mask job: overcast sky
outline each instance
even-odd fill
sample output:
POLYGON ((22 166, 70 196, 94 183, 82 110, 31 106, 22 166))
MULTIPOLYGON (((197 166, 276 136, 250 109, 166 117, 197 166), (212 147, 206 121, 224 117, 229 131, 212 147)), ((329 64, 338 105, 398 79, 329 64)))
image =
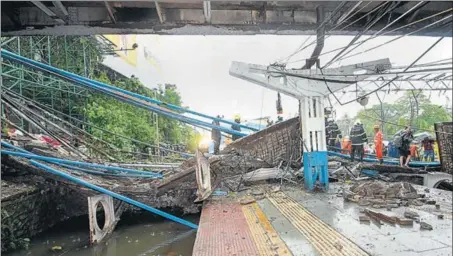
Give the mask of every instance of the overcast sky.
MULTIPOLYGON (((229 69, 232 61, 239 61, 264 65, 268 65, 291 54, 306 40, 308 36, 273 36, 269 35, 249 36, 177 36, 137 35, 137 42, 139 46, 137 67, 133 67, 119 58, 108 57, 105 63, 126 75, 134 74, 148 87, 155 87, 159 83, 169 83, 176 84, 182 96, 184 105, 194 110, 213 115, 222 114, 229 119, 237 112, 245 119, 267 116, 276 117, 276 105, 277 93, 246 81, 230 76, 229 69), (160 71, 143 59, 143 52, 139 49, 145 46, 150 49, 156 62, 160 65, 160 71)), ((393 65, 409 65, 437 39, 432 37, 404 37, 396 41, 366 53, 338 62, 336 66, 356 63, 388 57, 393 65)), ((452 38, 445 38, 429 53, 417 63, 423 63, 452 57, 452 38)), ((348 36, 332 36, 326 40, 323 52, 346 45, 352 37, 348 36)), ((289 97, 282 96, 284 116, 293 116, 297 113, 298 101, 289 97)), ((351 116, 355 115, 362 107, 355 102, 345 106, 335 105, 336 116, 340 117, 347 113, 351 116)), ((359 52, 392 39, 394 37, 379 37, 369 41, 354 51, 359 52)), ((453 98, 450 91, 446 95, 435 92, 431 96, 435 103, 444 105, 453 98)), ((307 58, 311 55, 313 47, 310 47, 293 57, 290 61, 294 61, 307 58)), ((387 102, 392 102, 401 95, 393 92, 385 98, 387 102)), ((321 66, 330 60, 334 54, 321 55, 321 66)), ((305 62, 295 62, 288 67, 300 67, 305 62)), ((369 105, 378 103, 377 97, 372 96, 369 105)), ((342 102, 354 97, 350 95, 343 98, 342 102)), ((311 42, 316 37, 312 36, 307 42, 311 42)))

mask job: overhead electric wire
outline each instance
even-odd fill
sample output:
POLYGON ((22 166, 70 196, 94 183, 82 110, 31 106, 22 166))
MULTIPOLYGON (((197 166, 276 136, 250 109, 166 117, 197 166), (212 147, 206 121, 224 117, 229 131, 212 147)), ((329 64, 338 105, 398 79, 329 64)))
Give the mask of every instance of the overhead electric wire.
MULTIPOLYGON (((289 59, 296 54, 306 49, 311 46, 311 45, 316 44, 317 39, 313 40, 310 44, 304 47, 302 46, 313 36, 309 36, 304 42, 294 53, 286 58, 285 59, 285 64, 292 63, 294 62, 289 62, 289 59)), ((331 32, 347 21, 349 18, 354 16, 370 4, 373 1, 369 1, 368 3, 355 13, 349 17, 348 17, 335 26, 327 32, 328 35, 324 38, 326 39, 330 37, 331 36, 329 33, 331 32)), ((372 10, 348 25, 338 30, 340 31, 352 25, 362 19, 366 17, 371 13, 382 7, 383 4, 377 6, 372 10)), ((319 29, 320 25, 318 28, 319 29)))
MULTIPOLYGON (((412 26, 413 25, 424 21, 449 12, 453 10, 453 8, 449 8, 451 9, 444 10, 434 14, 427 17, 422 18, 416 21, 404 25, 383 33, 379 35, 368 38, 361 41, 355 42, 357 43, 351 44, 353 45, 368 41, 375 38, 379 36, 383 36, 387 34, 392 33, 401 29, 412 26)), ((318 57, 341 50, 347 46, 342 46, 329 51, 324 52, 318 55, 318 57)), ((294 63, 306 60, 304 59, 300 59, 295 61, 289 62, 287 63, 294 63)), ((414 33, 419 31, 419 30, 414 32, 414 33)))
POLYGON ((349 43, 348 45, 347 45, 320 69, 323 69, 327 67, 337 59, 345 51, 361 37, 364 33, 370 29, 389 12, 394 10, 399 4, 398 2, 392 2, 381 11, 383 12, 376 13, 376 15, 369 21, 365 24, 365 28, 358 33, 354 37, 349 43))
MULTIPOLYGON (((411 68, 414 65, 422 58, 433 48, 445 37, 441 37, 435 42, 426 50, 420 55, 408 66, 402 71, 405 72, 411 68)), ((361 97, 358 97, 361 98, 365 97, 380 90, 384 87, 388 85, 398 78, 400 77, 396 75, 393 79, 383 85, 372 91, 359 96, 361 97)), ((330 93, 332 94, 339 103, 341 105, 343 105, 351 103, 357 100, 358 98, 352 100, 344 103, 340 102, 334 93, 330 88, 327 83, 326 81, 325 84, 330 93)), ((322 74, 322 69, 320 69, 320 70, 322 74)))
MULTIPOLYGON (((377 37, 380 33, 386 29, 391 26, 405 16, 410 13, 415 9, 416 9, 425 2, 423 1, 421 1, 415 5, 410 9, 399 16, 394 20, 372 35, 371 38, 377 37)), ((362 41, 357 44, 351 49, 342 56, 344 56, 346 55, 364 43, 369 39, 362 41)), ((334 57, 331 61, 326 64, 323 68, 327 67, 333 62, 335 58, 334 57)), ((347 48, 345 48, 341 51, 345 51, 347 48)), ((339 58, 340 56, 342 52, 341 52, 338 55, 339 58)), ((396 3, 395 8, 397 5, 396 3)), ((386 12, 384 15, 387 14, 386 12)), ((395 9, 390 10, 391 11, 395 9)))
MULTIPOLYGON (((346 1, 343 1, 334 9, 329 17, 329 19, 322 21, 322 23, 318 26, 316 30, 318 30, 322 27, 326 25, 336 14, 339 10, 340 9, 346 4, 346 1)), ((312 36, 311 34, 299 47, 299 49, 303 47, 303 46, 312 36)), ((287 60, 293 56, 298 53, 299 50, 296 50, 294 53, 285 58, 285 60, 287 60)), ((279 62, 278 60, 277 62, 279 62)))
MULTIPOLYGON (((404 37, 421 31, 443 21, 452 17, 453 15, 451 14, 439 20, 429 24, 421 28, 416 30, 400 36, 390 40, 384 43, 382 43, 374 47, 364 50, 361 52, 347 56, 345 56, 337 60, 338 61, 344 60, 358 55, 363 54, 370 51, 378 48, 383 46, 400 39, 404 37)), ((447 23, 445 26, 450 24, 447 23)), ((451 23, 452 21, 448 22, 451 23)))

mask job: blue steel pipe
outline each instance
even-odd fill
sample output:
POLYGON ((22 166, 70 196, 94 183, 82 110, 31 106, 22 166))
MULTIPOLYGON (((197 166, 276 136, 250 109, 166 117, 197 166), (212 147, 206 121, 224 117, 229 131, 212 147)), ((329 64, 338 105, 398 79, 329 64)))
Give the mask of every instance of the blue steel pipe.
POLYGON ((238 125, 242 128, 247 129, 253 131, 258 131, 258 129, 226 120, 211 116, 188 109, 183 108, 172 104, 170 104, 157 100, 135 93, 126 90, 93 80, 86 78, 82 76, 59 69, 36 61, 31 60, 26 58, 3 49, 1 49, 2 55, 4 54, 8 57, 14 57, 23 61, 29 61, 35 65, 72 78, 75 79, 79 79, 83 81, 97 85, 101 87, 120 92, 146 101, 152 103, 165 106, 167 108, 172 109, 177 111, 181 111, 209 119, 233 125, 238 125))
POLYGON ((230 129, 220 126, 218 126, 192 118, 186 117, 182 115, 169 112, 144 104, 133 99, 126 98, 114 93, 110 90, 94 84, 75 77, 70 77, 63 75, 64 71, 60 73, 59 72, 55 72, 51 69, 57 69, 52 67, 23 57, 18 55, 12 54, 13 56, 8 55, 11 53, 3 53, 2 49, 2 53, 6 59, 14 60, 24 65, 39 69, 45 72, 48 72, 54 75, 67 80, 88 88, 97 90, 116 98, 129 103, 136 106, 144 108, 157 113, 186 123, 193 124, 198 124, 202 126, 223 131, 229 134, 237 135, 242 137, 248 135, 243 133, 230 129))
MULTIPOLYGON (((52 162, 52 163, 71 169, 79 171, 93 174, 110 176, 123 177, 132 177, 153 178, 163 178, 161 177, 155 177, 157 176, 153 173, 147 174, 120 174, 106 173, 101 171, 89 170, 80 168, 62 163, 52 162)), ((14 149, 25 154, 38 155, 33 153, 5 142, 1 141, 2 146, 14 149)))
MULTIPOLYGON (((409 166, 414 167, 440 167, 440 163, 438 162, 428 162, 412 161, 414 162, 409 162, 409 166)), ((346 159, 350 159, 351 158, 349 155, 345 155, 337 152, 328 151, 328 154, 332 156, 338 156, 346 159)), ((399 160, 388 160, 384 159, 383 162, 387 164, 394 165, 399 165, 399 160)), ((368 162, 373 162, 378 163, 379 161, 378 159, 368 158, 363 158, 363 161, 368 162)))
POLYGON ((60 164, 69 164, 88 167, 105 169, 107 170, 111 170, 121 172, 132 173, 136 174, 147 175, 157 177, 162 177, 162 175, 157 173, 141 171, 113 166, 108 166, 96 164, 69 160, 57 158, 41 156, 28 153, 29 154, 17 152, 2 150, 0 152, 2 154, 15 156, 22 157, 39 160, 55 163, 60 164))
POLYGON ((54 169, 46 165, 40 163, 30 159, 31 164, 55 175, 57 175, 78 184, 82 185, 91 189, 108 195, 112 197, 151 212, 161 216, 165 218, 176 222, 194 229, 196 229, 199 227, 197 225, 191 222, 182 219, 167 213, 159 210, 137 201, 127 197, 106 189, 92 184, 85 181, 72 176, 68 174, 54 169))

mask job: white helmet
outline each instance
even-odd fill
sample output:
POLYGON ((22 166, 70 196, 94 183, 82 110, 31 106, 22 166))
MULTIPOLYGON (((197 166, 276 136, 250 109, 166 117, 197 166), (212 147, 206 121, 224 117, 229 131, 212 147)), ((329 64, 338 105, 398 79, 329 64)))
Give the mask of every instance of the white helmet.
POLYGON ((355 123, 357 124, 361 124, 361 120, 359 119, 357 119, 355 123))

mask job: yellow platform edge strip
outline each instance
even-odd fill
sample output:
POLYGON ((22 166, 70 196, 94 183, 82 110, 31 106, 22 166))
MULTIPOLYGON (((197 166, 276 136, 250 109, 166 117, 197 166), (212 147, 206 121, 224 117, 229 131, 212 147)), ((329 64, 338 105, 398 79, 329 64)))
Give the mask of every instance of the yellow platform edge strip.
POLYGON ((354 255, 359 256, 369 255, 355 244, 338 232, 329 226, 297 202, 282 192, 266 195, 273 205, 287 218, 312 245, 320 255, 335 256, 339 255, 352 256, 354 255))
POLYGON ((261 209, 256 203, 251 203, 253 204, 243 205, 242 210, 259 253, 259 255, 267 256, 282 255, 292 255, 290 251, 274 229, 269 221, 261 209))

